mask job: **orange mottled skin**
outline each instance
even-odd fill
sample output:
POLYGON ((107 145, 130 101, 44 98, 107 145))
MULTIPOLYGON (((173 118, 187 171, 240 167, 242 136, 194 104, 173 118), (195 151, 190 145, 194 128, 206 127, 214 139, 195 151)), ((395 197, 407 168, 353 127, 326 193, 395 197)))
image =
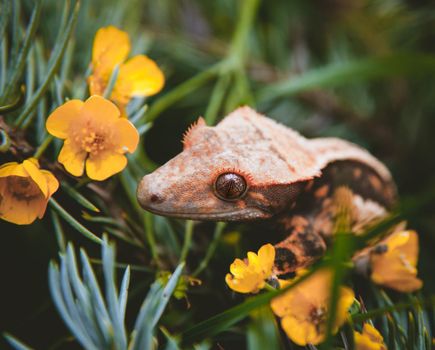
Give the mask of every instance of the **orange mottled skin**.
POLYGON ((269 220, 276 223, 276 229, 284 239, 275 245, 276 251, 275 270, 276 274, 283 274, 308 265, 323 255, 331 239, 334 219, 342 197, 352 208, 352 226, 357 232, 367 224, 382 217, 395 202, 395 186, 386 167, 366 151, 355 145, 341 139, 331 138, 306 139, 295 131, 259 114, 247 107, 241 107, 230 114, 214 127, 207 126, 202 118, 188 130, 183 140, 184 148, 182 152, 152 173, 143 177, 137 189, 138 201, 144 209, 159 215, 197 220, 236 221, 269 220))

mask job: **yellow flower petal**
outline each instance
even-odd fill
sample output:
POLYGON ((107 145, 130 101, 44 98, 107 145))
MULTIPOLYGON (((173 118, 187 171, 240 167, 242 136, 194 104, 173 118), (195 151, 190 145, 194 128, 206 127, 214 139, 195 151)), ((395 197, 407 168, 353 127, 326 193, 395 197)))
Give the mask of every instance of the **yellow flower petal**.
POLYGON ((79 116, 82 107, 84 103, 79 100, 71 100, 57 108, 51 113, 46 122, 46 127, 48 132, 52 135, 59 138, 63 139, 67 138, 69 129, 72 123, 76 121, 79 116))
POLYGON ((376 273, 376 272, 371 275, 373 282, 379 285, 396 290, 403 293, 410 293, 418 290, 422 288, 423 284, 422 280, 416 277, 416 271, 414 272, 403 269, 396 269, 395 271, 391 270, 389 272, 393 276, 386 276, 382 273, 376 273))
POLYGON ((265 278, 269 278, 271 276, 275 258, 275 248, 270 244, 266 244, 261 247, 258 252, 258 257, 259 263, 262 269, 265 276, 265 278))
POLYGON ((372 273, 370 277, 377 284, 403 292, 412 292, 421 288, 423 284, 421 280, 417 278, 417 271, 416 267, 418 256, 418 234, 414 231, 403 231, 394 233, 385 239, 381 244, 385 244, 387 248, 387 252, 379 253, 375 252, 371 254, 371 267, 372 273))
POLYGON ((355 348, 357 350, 387 350, 382 335, 378 332, 376 328, 365 322, 362 333, 354 332, 355 348))
POLYGON ((112 71, 116 65, 125 61, 130 51, 130 41, 127 33, 113 26, 107 26, 109 27, 100 28, 96 33, 93 45, 92 58, 93 69, 98 71, 100 75, 107 76, 107 80, 109 78, 112 71))
POLYGON ((38 161, 32 157, 19 164, 14 162, 5 164, 0 167, 0 218, 7 221, 17 224, 30 224, 38 217, 42 218, 45 212, 48 200, 58 187, 58 181, 48 170, 40 170, 38 161))
POLYGON ((76 148, 73 144, 66 140, 60 152, 58 157, 58 161, 62 164, 69 173, 75 176, 79 176, 83 175, 85 163, 85 161, 87 154, 85 151, 76 148))
POLYGON ((96 74, 91 74, 88 78, 89 89, 90 95, 103 95, 105 91, 108 80, 104 79, 100 76, 96 74))
POLYGON ((103 97, 97 95, 93 95, 86 100, 83 106, 82 111, 82 117, 92 120, 96 123, 101 123, 103 125, 115 122, 120 116, 120 112, 117 106, 113 103, 103 97))
POLYGON ((0 218, 6 221, 20 225, 26 225, 31 223, 37 218, 41 211, 41 207, 44 206, 45 200, 42 194, 37 198, 32 200, 19 200, 6 192, 2 196, 2 201, 0 201, 0 218))
POLYGON ((410 231, 406 231, 402 232, 402 236, 403 235, 407 238, 401 246, 400 248, 401 254, 405 256, 407 260, 411 265, 415 267, 417 265, 419 249, 418 240, 418 235, 416 231, 408 230, 410 231))
POLYGON ((132 154, 136 149, 139 142, 139 134, 137 130, 131 122, 124 118, 120 118, 116 123, 116 129, 118 130, 120 137, 120 144, 122 148, 123 154, 127 151, 132 154))
POLYGON ((391 251, 403 246, 406 245, 409 240, 410 236, 410 231, 401 231, 399 232, 393 233, 389 238, 388 236, 386 242, 388 245, 388 249, 391 251))
POLYGON ((314 345, 318 344, 323 341, 325 336, 324 332, 318 333, 314 325, 311 323, 305 321, 301 321, 291 316, 287 316, 282 319, 281 324, 283 329, 289 338, 295 343, 299 345, 304 346, 309 343, 314 345))
POLYGON ((74 176, 81 176, 86 168, 89 177, 98 180, 102 180, 122 170, 126 165, 127 160, 123 154, 127 152, 134 152, 139 142, 139 133, 131 122, 125 119, 121 118, 119 109, 114 103, 98 95, 93 95, 84 102, 76 118, 75 122, 66 130, 64 145, 58 157, 58 161, 63 164, 66 170, 74 176))
POLYGON ((26 159, 27 161, 32 163, 39 169, 40 167, 38 159, 33 157, 28 158, 26 159))
POLYGON ((242 277, 246 272, 247 274, 248 266, 245 262, 240 259, 235 259, 233 263, 230 266, 230 272, 236 277, 242 277))
MULTIPOLYGON (((328 317, 328 309, 330 305, 330 297, 332 270, 324 268, 317 271, 299 284, 290 289, 282 295, 275 298, 271 301, 271 307, 273 311, 278 317, 282 317, 282 325, 284 330, 290 339, 300 345, 317 344, 324 340, 326 329, 326 324, 328 317)), ((341 326, 346 320, 348 316, 348 310, 354 300, 354 292, 349 288, 341 286, 340 289, 340 296, 338 302, 335 322, 332 330, 335 334, 341 326)), ((292 281, 281 284, 281 288, 298 280, 301 274, 292 281)))
POLYGON ((248 265, 250 266, 256 270, 259 274, 261 272, 261 268, 259 258, 258 260, 258 255, 253 252, 249 252, 247 253, 248 265))
POLYGON ((256 293, 265 286, 265 281, 272 276, 272 268, 275 254, 274 247, 268 244, 261 247, 258 253, 258 255, 253 252, 247 252, 247 262, 237 259, 230 265, 230 272, 232 273, 226 276, 226 282, 231 289, 241 293, 256 293))
POLYGON ((355 299, 355 295, 352 289, 341 285, 340 289, 340 293, 339 302, 337 306, 336 316, 335 323, 333 329, 333 333, 336 333, 341 326, 345 323, 349 316, 348 311, 355 299))
POLYGON ((23 165, 16 162, 9 162, 0 166, 0 178, 5 177, 11 176, 28 177, 29 175, 25 169, 24 169, 23 165))
POLYGON ((254 293, 264 287, 264 281, 255 273, 249 273, 245 274, 243 279, 239 279, 234 277, 230 274, 226 274, 225 280, 228 286, 233 290, 240 293, 254 293))
POLYGON ((24 160, 23 165, 23 166, 29 175, 41 191, 44 197, 47 198, 48 196, 48 187, 46 178, 44 175, 34 163, 28 160, 24 160))
POLYGON ((116 153, 112 153, 106 152, 106 153, 99 155, 95 157, 91 154, 86 161, 86 171, 89 178, 100 181, 104 180, 113 175, 123 170, 127 164, 127 159, 124 155, 116 153))
POLYGON ((48 190, 48 194, 47 197, 50 197, 58 190, 59 186, 59 182, 55 176, 49 171, 45 170, 41 170, 41 173, 45 176, 47 183, 48 190))
POLYGON ((163 88, 164 82, 164 76, 162 72, 154 61, 144 55, 137 55, 129 60, 120 67, 118 78, 114 88, 114 96, 118 95, 129 96, 130 98, 136 96, 151 96, 159 92, 163 88))
MULTIPOLYGON (((294 294, 295 293, 286 293, 282 295, 277 297, 276 297, 272 300, 270 304, 271 308, 275 315, 279 317, 283 317, 290 314, 291 313, 292 303, 292 298, 294 294)), ((280 286, 281 288, 285 288, 291 282, 285 281, 280 281, 280 286)))

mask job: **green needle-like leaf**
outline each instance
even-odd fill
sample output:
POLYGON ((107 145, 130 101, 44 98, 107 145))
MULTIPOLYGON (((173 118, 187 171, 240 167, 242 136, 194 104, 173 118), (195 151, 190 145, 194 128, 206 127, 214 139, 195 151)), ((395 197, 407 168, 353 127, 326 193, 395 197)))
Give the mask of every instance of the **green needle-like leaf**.
MULTIPOLYGON (((127 342, 123 318, 121 316, 121 311, 119 307, 118 293, 116 289, 115 281, 114 254, 114 248, 105 242, 104 246, 107 248, 102 251, 103 270, 105 283, 106 299, 109 313, 114 329, 114 338, 116 346, 116 349, 123 349, 127 347, 127 342)), ((106 237, 104 241, 108 241, 106 237)))
POLYGON ((92 203, 76 190, 65 182, 62 182, 61 186, 70 197, 72 198, 85 208, 97 213, 101 211, 92 203))
POLYGON ((170 298, 176 287, 184 266, 183 263, 179 265, 170 278, 166 286, 163 288, 160 281, 154 282, 151 287, 146 299, 142 305, 137 318, 132 336, 132 340, 129 346, 129 350, 151 349, 151 347, 154 329, 162 314, 170 298))
POLYGON ((14 62, 14 66, 9 76, 4 92, 0 98, 0 105, 7 101, 10 96, 17 87, 19 80, 22 76, 24 67, 29 50, 34 38, 35 34, 39 21, 41 10, 42 5, 41 0, 37 0, 34 7, 28 27, 26 33, 25 38, 17 58, 14 62))
POLYGON ((127 266, 124 273, 121 284, 119 295, 119 307, 121 320, 125 318, 125 314, 127 302, 128 290, 129 285, 130 281, 130 266, 127 266))
POLYGON ((89 239, 97 243, 101 244, 102 240, 89 230, 86 228, 67 212, 55 199, 51 198, 50 197, 49 203, 52 208, 65 220, 73 227, 79 232, 89 239))
POLYGON ((4 338, 5 338, 10 345, 16 350, 34 350, 22 342, 17 339, 10 334, 6 333, 3 333, 4 338))
POLYGON ((11 1, 9 0, 1 0, 1 8, 2 10, 0 14, 0 44, 3 48, 5 36, 5 31, 10 18, 11 8, 11 1))
POLYGON ((18 117, 15 124, 18 128, 23 123, 26 118, 33 110, 37 105, 40 100, 48 88, 50 83, 54 76, 60 66, 62 59, 64 53, 67 46, 68 41, 77 21, 79 6, 80 2, 77 1, 71 14, 65 29, 60 31, 63 34, 56 44, 55 48, 53 49, 53 53, 50 59, 45 81, 42 83, 34 94, 32 100, 27 104, 25 108, 18 117))
POLYGON ((279 341, 279 331, 276 324, 275 317, 268 306, 263 306, 265 307, 259 308, 251 313, 252 319, 247 331, 247 347, 249 350, 276 349, 281 349, 279 341))

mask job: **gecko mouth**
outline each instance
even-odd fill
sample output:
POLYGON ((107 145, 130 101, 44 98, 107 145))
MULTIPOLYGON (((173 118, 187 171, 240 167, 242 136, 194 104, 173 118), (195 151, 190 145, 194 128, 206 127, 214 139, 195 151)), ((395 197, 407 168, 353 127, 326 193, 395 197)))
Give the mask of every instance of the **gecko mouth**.
POLYGON ((154 214, 162 216, 166 216, 175 218, 205 221, 246 221, 269 217, 271 215, 257 208, 247 208, 236 210, 220 212, 211 212, 197 213, 181 212, 169 211, 154 209, 156 208, 145 207, 144 209, 154 214))

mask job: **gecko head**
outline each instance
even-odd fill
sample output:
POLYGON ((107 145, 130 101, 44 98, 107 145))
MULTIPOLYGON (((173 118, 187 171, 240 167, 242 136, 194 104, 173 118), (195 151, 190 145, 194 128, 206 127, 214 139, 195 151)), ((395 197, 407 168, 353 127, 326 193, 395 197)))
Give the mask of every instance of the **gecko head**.
POLYGON ((152 173, 143 177, 139 184, 137 192, 138 201, 144 209, 159 215, 181 218, 199 220, 228 221, 245 221, 257 219, 266 219, 283 210, 291 204, 291 200, 299 193, 300 187, 296 185, 290 186, 270 185, 264 186, 256 184, 252 176, 238 168, 220 167, 215 157, 204 159, 192 158, 190 152, 183 152, 152 173))
MULTIPOLYGON (((237 126, 229 123, 230 115, 215 127, 208 127, 201 118, 184 136, 184 151, 150 174, 143 177, 138 186, 137 195, 139 203, 144 209, 159 215, 198 220, 231 221, 241 221, 268 218, 290 207, 302 189, 305 178, 293 174, 282 157, 271 152, 270 140, 258 134, 257 127, 243 121, 237 126)), ((244 107, 243 112, 254 112, 244 107)), ((234 117, 233 122, 240 121, 234 117)))

